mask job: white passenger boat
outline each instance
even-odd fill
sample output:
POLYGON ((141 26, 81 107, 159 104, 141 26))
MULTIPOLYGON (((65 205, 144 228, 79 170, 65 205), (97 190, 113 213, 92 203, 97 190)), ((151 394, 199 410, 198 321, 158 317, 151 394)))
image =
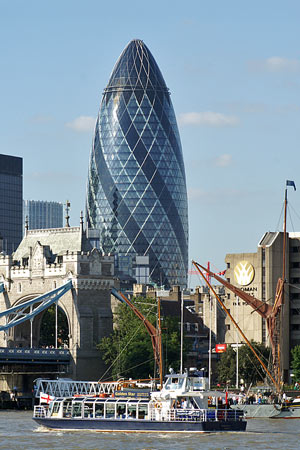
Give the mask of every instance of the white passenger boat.
POLYGON ((208 399, 214 396, 220 397, 220 393, 206 390, 207 379, 202 371, 192 370, 183 374, 172 373, 166 376, 166 381, 161 391, 149 392, 134 390, 117 391, 109 397, 89 396, 76 396, 68 398, 56 398, 50 402, 48 407, 41 405, 35 406, 33 419, 39 424, 52 429, 74 430, 78 429, 117 432, 189 432, 246 431, 246 422, 243 412, 233 410, 225 405, 219 408, 212 409, 208 407, 208 399))

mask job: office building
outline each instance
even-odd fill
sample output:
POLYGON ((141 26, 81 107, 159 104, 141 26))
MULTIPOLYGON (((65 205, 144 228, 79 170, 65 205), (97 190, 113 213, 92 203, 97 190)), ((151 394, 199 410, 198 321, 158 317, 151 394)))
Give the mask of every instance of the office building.
POLYGON ((46 201, 24 200, 23 207, 24 227, 25 225, 25 221, 28 220, 28 229, 38 229, 59 228, 63 227, 63 204, 58 202, 50 201, 46 201))
POLYGON ((185 172, 179 133, 169 91, 158 66, 149 50, 141 40, 133 40, 127 46, 116 63, 104 93, 100 107, 90 159, 86 211, 89 228, 100 230, 100 248, 103 252, 127 256, 149 256, 150 279, 160 285, 186 285, 188 265, 188 211, 185 172))
POLYGON ((15 250, 21 241, 22 237, 22 218, 23 184, 23 162, 22 158, 18 157, 0 154, 0 230, 1 246, 0 251, 10 254, 15 250))
MULTIPOLYGON (((260 241, 256 253, 227 254, 225 260, 227 264, 226 278, 229 282, 270 305, 274 304, 276 289, 278 278, 282 276, 283 254, 283 232, 266 232, 260 241)), ((281 330, 280 346, 281 350, 281 366, 283 370, 284 380, 288 379, 290 364, 290 350, 295 346, 300 344, 300 233, 290 232, 288 235, 286 253, 286 266, 284 290, 284 303, 280 314, 281 330)), ((269 346, 269 339, 265 320, 250 306, 226 289, 225 304, 249 340, 253 340, 269 346)), ((239 338, 233 325, 227 317, 225 323, 225 342, 229 344, 237 342, 239 338)))

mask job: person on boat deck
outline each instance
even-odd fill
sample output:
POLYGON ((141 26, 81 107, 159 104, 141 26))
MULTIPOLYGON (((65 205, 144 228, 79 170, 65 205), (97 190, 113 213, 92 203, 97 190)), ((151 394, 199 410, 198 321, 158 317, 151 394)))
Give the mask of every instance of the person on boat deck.
POLYGON ((187 399, 186 398, 182 398, 181 403, 181 408, 183 409, 187 409, 187 399))

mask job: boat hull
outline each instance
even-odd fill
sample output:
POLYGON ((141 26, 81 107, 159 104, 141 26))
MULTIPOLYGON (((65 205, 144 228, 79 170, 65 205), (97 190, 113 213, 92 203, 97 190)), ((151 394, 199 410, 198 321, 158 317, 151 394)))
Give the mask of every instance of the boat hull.
POLYGON ((198 433, 205 432, 245 431, 246 427, 246 421, 210 421, 204 422, 168 421, 129 420, 101 419, 77 419, 51 418, 33 418, 38 424, 52 429, 67 430, 92 430, 102 432, 160 432, 164 433, 173 432, 194 432, 198 433))
POLYGON ((274 418, 280 415, 281 413, 281 406, 277 404, 241 404, 237 405, 232 405, 231 408, 235 410, 239 410, 244 412, 246 418, 274 418))
POLYGON ((291 407, 283 407, 279 415, 278 415, 273 418, 278 419, 300 419, 300 407, 295 407, 289 406, 291 407))

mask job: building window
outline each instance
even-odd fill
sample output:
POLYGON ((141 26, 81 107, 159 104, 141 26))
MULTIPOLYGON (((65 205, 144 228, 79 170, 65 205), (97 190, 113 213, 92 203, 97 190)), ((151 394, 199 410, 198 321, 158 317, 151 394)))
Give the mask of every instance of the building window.
POLYGON ((225 329, 226 331, 230 331, 230 324, 225 324, 225 329))
POLYGON ((230 269, 230 262, 227 262, 227 269, 230 269))
POLYGON ((298 262, 293 262, 292 261, 291 268, 299 268, 300 267, 300 263, 298 262))
POLYGON ((22 292, 22 284, 19 282, 17 286, 17 292, 20 293, 22 292))
POLYGON ((230 278, 227 278, 227 282, 230 283, 230 278))
POLYGON ((294 284, 299 284, 300 282, 300 278, 296 277, 298 278, 291 278, 291 283, 294 284))
POLYGON ((29 258, 27 256, 26 258, 22 258, 22 265, 25 267, 29 266, 28 265, 29 258))
POLYGON ((56 289, 57 287, 57 283, 55 280, 53 283, 53 289, 56 289))
POLYGON ((227 299, 230 299, 230 293, 227 293, 227 299))
POLYGON ((265 264, 265 250, 263 247, 262 252, 262 265, 264 268, 265 264))

